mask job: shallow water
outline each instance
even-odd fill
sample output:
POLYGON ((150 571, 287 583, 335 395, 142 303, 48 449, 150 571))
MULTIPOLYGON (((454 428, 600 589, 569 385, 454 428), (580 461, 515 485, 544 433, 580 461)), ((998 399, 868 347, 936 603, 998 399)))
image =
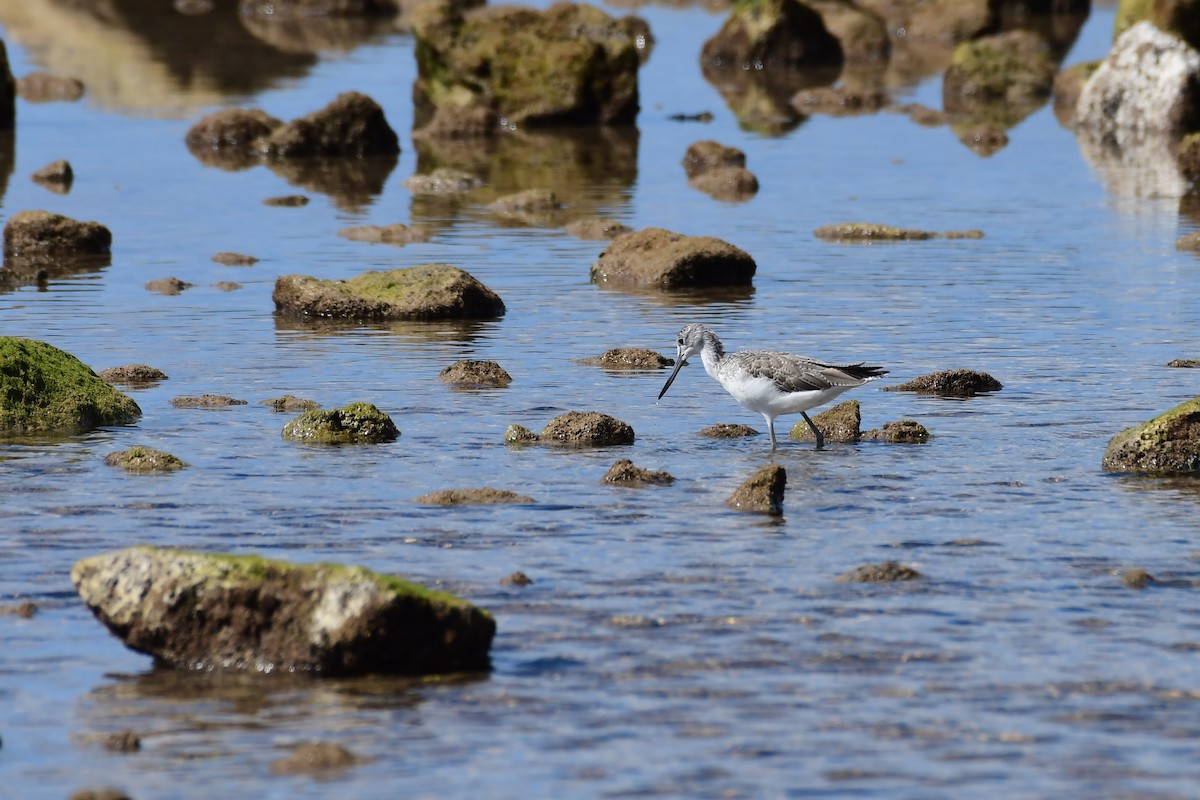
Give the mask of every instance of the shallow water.
MULTIPOLYGON (((1152 178, 1091 161, 1046 107, 1009 132, 1009 146, 983 159, 947 129, 919 127, 897 112, 843 119, 815 116, 776 137, 744 129, 696 67, 700 44, 722 23, 721 11, 642 7, 658 41, 642 73, 638 135, 587 143, 555 136, 484 162, 490 184, 458 208, 412 197, 401 182, 419 169, 411 138, 412 40, 402 32, 377 31, 355 46, 311 51, 241 33, 228 8, 182 21, 162 12, 99 21, 44 3, 0 3, 0 23, 17 76, 38 68, 84 77, 89 92, 80 103, 19 104, 14 168, 3 197, 3 216, 36 207, 106 223, 115 235, 111 266, 0 294, 0 333, 45 339, 100 369, 132 362, 156 365, 171 379, 133 394, 145 413, 139 424, 67 439, 0 444, 0 601, 34 600, 41 611, 29 621, 0 615, 0 780, 13 797, 62 797, 80 787, 118 785, 139 800, 226 794, 239 797, 970 796, 1193 797, 1200 770, 1200 616, 1196 612, 1200 484, 1106 476, 1098 466, 1110 436, 1198 394, 1198 371, 1162 367, 1169 359, 1200 356, 1200 263, 1173 243, 1197 226, 1172 195, 1143 190, 1152 178), (76 598, 68 574, 75 559, 138 542, 366 565, 448 588, 493 611, 499 624, 490 675, 446 680, 265 681, 158 671, 107 633, 76 598), (944 367, 986 370, 1006 385, 996 394, 959 402, 860 388, 864 428, 913 417, 935 434, 927 446, 786 444, 774 458, 788 469, 785 515, 779 521, 732 512, 723 499, 770 457, 764 437, 715 442, 694 433, 719 421, 764 427, 694 366, 656 403, 665 373, 613 373, 575 362, 617 346, 651 347, 671 356, 676 330, 687 321, 708 322, 731 348, 769 348, 886 365, 896 383, 944 367), (248 104, 291 119, 352 88, 375 97, 401 136, 404 152, 377 192, 322 192, 261 167, 233 173, 200 165, 181 143, 189 124, 216 107, 248 104), (758 261, 753 290, 713 296, 638 295, 592 286, 587 271, 604 244, 497 222, 482 207, 497 195, 554 181, 573 208, 733 242, 758 261), (274 317, 270 293, 277 275, 301 272, 329 278, 440 260, 462 266, 503 296, 509 312, 497 322, 318 328, 274 317), (391 415, 404 434, 392 445, 337 449, 294 446, 278 435, 288 418, 258 404, 289 392, 333 406, 365 399, 391 415), (569 409, 607 411, 635 427, 634 446, 587 451, 505 447, 502 433, 511 422, 535 429, 569 409), (723 204, 687 187, 680 161, 688 144, 707 137, 743 149, 763 188, 746 204, 723 204), (986 238, 847 247, 815 240, 813 227, 856 218, 938 230, 981 228, 986 238), (319 780, 272 775, 270 763, 312 738, 338 742, 370 761, 319 780), (441 510, 411 500, 435 489, 485 485, 519 490, 535 504, 441 510), (449 391, 437 372, 458 358, 494 358, 515 377, 507 390, 449 391), (168 477, 128 476, 103 464, 104 454, 138 444, 170 451, 192 466, 168 477), (398 248, 339 239, 342 226, 399 222, 435 223, 435 241, 398 248), (834 578, 857 565, 894 559, 926 575, 910 584, 849 585, 834 578), (634 490, 598 482, 619 457, 676 475, 674 486, 634 490), (50 195, 27 176, 55 158, 69 158, 77 176, 69 195, 50 195), (221 410, 173 409, 172 396, 225 393, 250 403, 221 410), (125 756, 104 749, 104 734, 133 729, 143 750, 125 756), (1118 572, 1137 565, 1162 580, 1143 592, 1124 587, 1118 572), (173 275, 195 285, 176 297, 145 291, 145 282, 173 275), (302 191, 313 200, 303 208, 268 208, 263 198, 302 191), (212 263, 220 249, 261 257, 252 268, 212 263), (711 124, 671 122, 670 113, 714 112, 711 124), (536 581, 524 589, 498 583, 519 568, 536 581)), ((1112 8, 1094 9, 1065 63, 1101 57, 1110 39, 1112 8)), ((936 76, 897 90, 897 99, 941 107, 936 76)))

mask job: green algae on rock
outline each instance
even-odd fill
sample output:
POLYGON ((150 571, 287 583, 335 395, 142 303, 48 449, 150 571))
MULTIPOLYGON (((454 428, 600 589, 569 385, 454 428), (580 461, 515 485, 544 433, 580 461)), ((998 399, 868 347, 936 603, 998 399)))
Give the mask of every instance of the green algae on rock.
POLYGON ((136 402, 107 383, 76 357, 44 342, 16 337, 0 337, 0 434, 45 433, 51 432, 70 433, 84 432, 100 426, 132 424, 142 413, 136 402))
POLYGON ((1127 429, 1112 438, 1102 459, 1102 468, 1108 472, 1166 473, 1200 473, 1200 396, 1183 403, 1151 420, 1127 429))
POLYGON ((909 444, 927 443, 931 435, 925 427, 915 420, 906 419, 886 423, 879 429, 873 429, 865 432, 861 435, 862 439, 885 441, 890 443, 909 444))
POLYGON ((899 385, 883 387, 883 391, 915 392, 951 397, 970 397, 981 393, 999 391, 1003 388, 1002 384, 988 373, 965 369, 950 369, 927 374, 899 385))
POLYGON ((109 453, 104 460, 105 464, 116 467, 120 467, 130 472, 140 473, 161 472, 169 472, 185 468, 187 464, 177 457, 171 454, 151 448, 142 446, 135 446, 126 450, 109 453))
MULTIPOLYGON (((857 400, 847 400, 813 417, 813 422, 822 433, 826 441, 855 442, 860 439, 861 411, 857 400)), ((789 432, 789 438, 802 441, 814 441, 815 437, 807 423, 802 421, 795 424, 789 432)))
POLYGON ((389 442, 398 438, 400 433, 392 419, 371 403, 355 402, 338 409, 326 410, 317 409, 306 411, 288 423, 282 431, 283 438, 295 441, 317 444, 363 444, 389 442))
POLYGON ((416 39, 418 76, 413 88, 417 128, 442 128, 456 120, 466 134, 496 135, 502 126, 514 129, 570 125, 633 125, 639 108, 637 71, 649 37, 648 25, 636 17, 614 18, 588 5, 560 2, 543 11, 520 7, 487 7, 463 14, 449 2, 433 2, 420 5, 408 16, 416 39))
POLYGON ((947 112, 967 114, 974 118, 994 122, 1005 127, 1010 127, 1038 108, 1050 95, 1057 69, 1057 64, 1046 41, 1037 34, 1026 30, 1014 30, 962 43, 956 49, 943 81, 943 106, 947 112))
POLYGON ((295 564, 261 558, 142 546, 81 559, 72 567, 71 578, 81 598, 101 621, 131 649, 153 656, 160 663, 184 669, 220 669, 348 675, 369 673, 422 674, 486 670, 495 623, 490 614, 458 597, 360 567, 326 564, 295 564))
POLYGON ((425 264, 408 268, 366 272, 350 280, 324 280, 304 275, 285 275, 277 278, 273 298, 277 310, 304 316, 376 321, 495 318, 505 313, 504 303, 494 292, 465 271, 447 264, 425 264))

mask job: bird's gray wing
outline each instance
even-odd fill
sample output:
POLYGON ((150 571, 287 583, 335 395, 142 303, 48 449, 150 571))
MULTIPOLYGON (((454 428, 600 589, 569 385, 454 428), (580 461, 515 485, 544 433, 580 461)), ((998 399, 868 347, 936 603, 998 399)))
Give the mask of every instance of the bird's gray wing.
POLYGON ((837 386, 855 386, 862 382, 841 371, 837 366, 825 364, 805 357, 782 353, 759 351, 735 353, 738 366, 752 377, 768 377, 783 392, 821 391, 837 386))

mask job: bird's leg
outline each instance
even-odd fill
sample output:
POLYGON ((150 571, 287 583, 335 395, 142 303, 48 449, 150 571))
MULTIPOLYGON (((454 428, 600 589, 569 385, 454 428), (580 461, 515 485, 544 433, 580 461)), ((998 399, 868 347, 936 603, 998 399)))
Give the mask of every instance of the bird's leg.
POLYGON ((802 411, 801 413, 804 419, 814 434, 816 441, 816 448, 821 450, 824 446, 824 436, 807 414, 808 413, 802 411))
POLYGON ((767 423, 770 436, 771 446, 771 451, 774 452, 777 448, 776 434, 774 428, 774 419, 764 414, 764 418, 767 423))

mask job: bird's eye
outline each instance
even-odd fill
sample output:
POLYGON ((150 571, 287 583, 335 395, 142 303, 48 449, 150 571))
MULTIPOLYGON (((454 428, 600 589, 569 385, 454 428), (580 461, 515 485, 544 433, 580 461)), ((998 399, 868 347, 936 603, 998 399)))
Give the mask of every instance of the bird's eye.
POLYGON ((683 338, 679 338, 676 343, 680 346, 684 346, 684 342, 683 338))

